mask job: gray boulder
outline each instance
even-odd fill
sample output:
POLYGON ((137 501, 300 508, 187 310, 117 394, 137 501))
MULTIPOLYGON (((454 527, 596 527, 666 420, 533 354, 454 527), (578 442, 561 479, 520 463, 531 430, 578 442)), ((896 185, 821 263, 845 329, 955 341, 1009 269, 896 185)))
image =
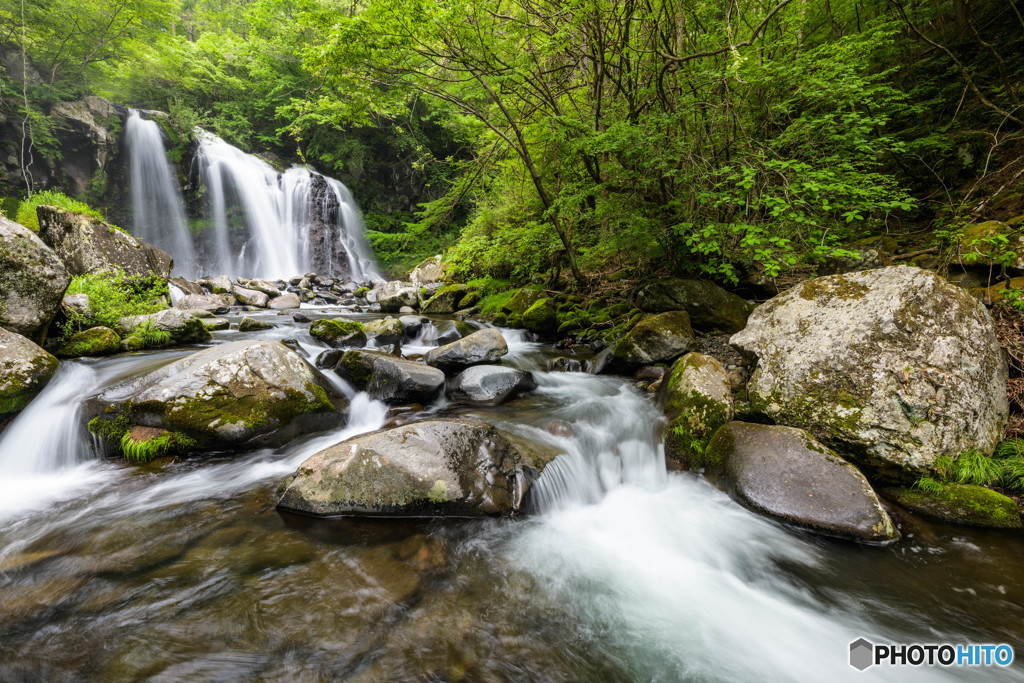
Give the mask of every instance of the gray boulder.
POLYGON ((168 278, 174 261, 170 255, 97 218, 64 210, 56 207, 43 205, 37 208, 41 239, 54 250, 72 276, 120 269, 130 276, 168 278))
POLYGON ((0 327, 0 419, 21 410, 44 388, 58 368, 59 360, 23 336, 0 327))
POLYGON ((486 423, 467 420, 431 420, 407 425, 349 439, 317 453, 301 464, 296 473, 285 485, 279 507, 315 515, 461 516, 465 517, 511 516, 522 512, 530 486, 542 468, 554 454, 504 434, 486 423))
POLYGON ((269 281, 262 279, 245 279, 239 278, 239 283, 250 289, 262 292, 272 299, 282 294, 278 287, 269 281))
POLYGON ((239 304, 252 306, 260 308, 267 308, 271 298, 264 292, 235 285, 232 290, 232 294, 239 304))
POLYGON ((418 299, 417 288, 410 286, 394 289, 389 294, 387 289, 379 298, 379 304, 382 312, 389 313, 398 313, 402 307, 416 307, 418 303, 418 299))
POLYGON ((189 294, 176 301, 174 307, 180 310, 188 311, 193 310, 201 310, 208 311, 212 313, 226 313, 228 309, 220 295, 203 295, 189 294))
POLYGON ((404 325, 399 319, 389 318, 375 320, 364 323, 364 329, 368 340, 374 341, 379 346, 399 343, 405 334, 404 325))
POLYGON ((269 308, 275 310, 283 310, 296 309, 300 307, 300 301, 297 294, 291 292, 287 292, 271 299, 268 305, 269 308))
POLYGON ((722 485, 740 502, 754 510, 797 526, 828 535, 884 546, 898 539, 900 535, 865 477, 854 467, 802 430, 790 427, 730 422, 720 428, 709 443, 706 454, 706 467, 710 478, 722 485))
POLYGON ((227 275, 222 275, 204 280, 204 284, 208 287, 213 294, 224 294, 231 295, 234 287, 234 285, 231 280, 227 275))
POLYGON ((1007 367, 991 318, 983 306, 964 291, 930 272, 904 265, 809 280, 759 306, 752 315, 747 328, 730 339, 732 344, 759 361, 747 387, 752 408, 776 422, 803 428, 856 462, 875 477, 894 482, 909 482, 929 472, 938 457, 957 455, 972 448, 990 453, 1000 440, 1008 417, 1006 393, 1007 367))
POLYGON ((168 332, 171 336, 171 344, 187 344, 202 343, 210 340, 211 336, 201 319, 182 310, 175 308, 170 308, 151 314, 121 318, 120 325, 122 331, 129 334, 141 325, 149 322, 155 329, 168 332))
POLYGON ((447 372, 460 370, 474 365, 494 363, 509 352, 505 339, 497 329, 489 328, 480 330, 451 343, 429 350, 424 356, 424 360, 427 364, 447 372))
POLYGON ((443 281, 444 272, 441 255, 436 255, 425 260, 412 270, 409 275, 409 279, 412 284, 418 287, 443 281))
POLYGON ((402 323, 405 334, 409 337, 413 337, 417 335, 425 323, 429 322, 427 318, 417 315, 403 315, 399 317, 399 321, 402 323))
POLYGON ((58 310, 70 280, 69 274, 59 256, 32 232, 23 226, 0 216, 0 328, 31 338, 40 339, 45 335, 46 329, 58 310))
POLYGON ((239 322, 239 331, 242 332, 256 331, 275 328, 275 325, 270 323, 246 316, 239 322))
POLYGON ((531 373, 517 369, 507 367, 478 365, 465 369, 451 380, 447 389, 447 395, 451 400, 467 404, 492 406, 497 405, 514 396, 535 389, 537 385, 531 373))
POLYGON ((740 297, 728 292, 710 281, 694 279, 666 278, 645 285, 636 294, 636 304, 643 312, 656 313, 677 310, 685 311, 688 315, 692 326, 703 331, 719 330, 728 333, 737 332, 743 329, 753 307, 740 297))
POLYGON ((682 311, 671 311, 644 317, 617 342, 613 348, 612 354, 617 364, 632 367, 672 361, 696 347, 696 340, 687 314, 682 311))
POLYGON ((399 358, 382 352, 358 350, 352 350, 347 352, 336 361, 335 372, 349 381, 359 389, 366 391, 372 398, 390 403, 428 403, 439 395, 445 383, 445 374, 438 369, 416 362, 399 358))

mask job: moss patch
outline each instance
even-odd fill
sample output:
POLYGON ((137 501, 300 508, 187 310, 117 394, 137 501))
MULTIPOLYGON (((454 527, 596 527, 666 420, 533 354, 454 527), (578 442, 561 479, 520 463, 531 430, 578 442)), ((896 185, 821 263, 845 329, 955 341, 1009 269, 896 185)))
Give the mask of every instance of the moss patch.
POLYGON ((871 289, 867 286, 842 275, 836 275, 823 278, 808 280, 803 283, 800 287, 799 295, 805 300, 818 301, 824 303, 833 299, 855 300, 862 299, 871 289))
POLYGON ((916 487, 897 487, 882 489, 881 493, 886 497, 911 510, 930 517, 959 524, 993 528, 1020 529, 1022 525, 1018 509, 1013 500, 996 492, 980 486, 936 482, 926 490, 916 487))
POLYGON ((359 322, 336 319, 324 319, 314 322, 310 328, 310 335, 331 345, 360 346, 366 344, 366 335, 364 326, 359 322))
POLYGON ((121 339, 114 330, 106 327, 95 327, 72 335, 56 352, 57 356, 65 357, 98 356, 117 352, 120 348, 121 339))

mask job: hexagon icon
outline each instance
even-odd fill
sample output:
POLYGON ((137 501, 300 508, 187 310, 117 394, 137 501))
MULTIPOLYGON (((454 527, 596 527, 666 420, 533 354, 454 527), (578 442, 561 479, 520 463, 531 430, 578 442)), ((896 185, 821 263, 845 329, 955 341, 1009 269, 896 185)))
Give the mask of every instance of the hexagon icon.
POLYGON ((873 644, 862 637, 850 644, 850 657, 849 661, 850 665, 862 672, 873 665, 873 644))

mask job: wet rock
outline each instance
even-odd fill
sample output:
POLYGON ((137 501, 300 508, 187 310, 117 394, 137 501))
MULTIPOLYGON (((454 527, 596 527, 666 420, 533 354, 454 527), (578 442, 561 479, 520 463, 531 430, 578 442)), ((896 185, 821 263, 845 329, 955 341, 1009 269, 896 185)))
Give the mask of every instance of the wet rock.
POLYGON ((295 293, 287 292, 270 300, 268 307, 274 310, 282 310, 295 309, 300 307, 300 302, 299 297, 295 293))
POLYGON ((1016 503, 1011 499, 995 491, 980 486, 951 483, 935 483, 932 488, 902 487, 883 488, 879 491, 884 497, 910 510, 931 518, 969 526, 1008 529, 1022 529, 1020 513, 1016 503))
POLYGON ((281 296, 281 292, 277 286, 267 280, 261 279, 247 279, 239 278, 239 283, 250 289, 262 292, 272 299, 281 296))
POLYGON ((55 352, 58 357, 101 356, 119 352, 121 343, 121 338, 115 331, 109 328, 100 326, 91 328, 74 334, 63 343, 55 352))
POLYGON ((59 360, 28 339, 15 333, 0 327, 0 417, 10 415, 23 409, 46 385, 56 371, 59 364, 59 360))
POLYGON ((487 328, 473 333, 459 340, 430 350, 424 355, 424 359, 427 364, 447 372, 456 371, 474 365, 495 363, 503 356, 508 353, 507 343, 499 331, 492 328, 487 328))
POLYGON ((72 276, 120 269, 130 276, 168 278, 174 261, 170 255, 97 218, 64 210, 56 207, 43 205, 37 208, 41 239, 54 250, 72 276))
POLYGON ((688 315, 682 311, 672 311, 644 317, 614 345, 612 355, 618 364, 631 367, 663 362, 670 362, 694 348, 696 343, 695 336, 691 328, 688 315))
POLYGON ((531 373, 508 367, 478 365, 468 368, 457 375, 450 381, 447 390, 447 395, 451 400, 466 404, 492 406, 497 405, 514 396, 535 389, 537 385, 531 373))
POLYGON ((372 398, 394 404, 409 403, 428 403, 439 395, 445 383, 445 376, 442 371, 424 364, 395 357, 382 352, 363 350, 347 351, 336 363, 335 371, 359 389, 366 391, 372 398))
POLYGON ((703 331, 720 330, 726 332, 737 332, 743 329, 753 307, 741 298, 706 280, 671 278, 667 278, 647 284, 639 290, 636 297, 637 306, 644 312, 653 313, 681 310, 687 313, 693 327, 703 331))
POLYGON ((528 490, 539 471, 554 455, 506 435, 486 423, 467 420, 431 420, 353 438, 321 451, 305 461, 285 487, 279 507, 315 515, 488 516, 510 516, 521 512, 528 490))
POLYGON ((70 280, 70 275, 59 256, 37 236, 27 228, 0 216, 0 327, 14 333, 41 341, 49 324, 57 312, 70 280))
POLYGON ((385 319, 379 319, 364 323, 364 328, 367 338, 374 341, 378 345, 387 345, 399 343, 402 339, 404 335, 404 328, 403 323, 399 320, 390 317, 385 319))
POLYGON ((552 359, 548 359, 547 368, 550 372, 584 372, 584 365, 580 360, 563 356, 552 359))
POLYGON ((734 418, 731 389, 727 372, 716 359, 697 353, 688 353, 674 364, 663 387, 661 398, 666 416, 669 421, 664 438, 665 454, 695 468, 703 467, 705 450, 713 434, 724 424, 734 418))
POLYGON ((1007 367, 990 315, 971 295, 932 273, 914 267, 898 266, 810 280, 761 305, 751 316, 747 329, 731 337, 732 344, 759 361, 747 386, 752 409, 778 423, 804 428, 876 477, 890 482, 910 482, 927 473, 939 456, 953 457, 972 448, 991 453, 1001 438, 1008 414, 1006 395, 1007 367))
POLYGON ((206 318, 202 319, 203 325, 210 331, 222 331, 230 328, 230 320, 223 318, 206 318))
MULTIPOLYGON (((417 288, 410 283, 394 281, 383 284, 379 290, 379 294, 377 300, 383 313, 397 313, 403 306, 414 307, 418 305, 418 295, 417 288)), ((369 294, 367 292, 367 299, 371 301, 369 294)))
POLYGON ((359 322, 337 319, 323 319, 315 321, 310 329, 310 335, 322 341, 335 348, 343 348, 360 347, 366 345, 367 337, 363 325, 359 322))
POLYGON ((178 309, 186 311, 197 310, 204 310, 216 314, 222 314, 228 312, 228 307, 219 295, 199 295, 189 294, 175 302, 174 307, 178 309))
POLYGON ((442 255, 436 255, 425 260, 412 270, 409 275, 409 279, 412 284, 418 287, 429 284, 437 283, 442 281, 444 276, 444 271, 441 263, 442 259, 442 255))
POLYGON ((338 408, 344 404, 325 379, 296 353, 278 341, 240 341, 219 345, 195 353, 141 377, 108 389, 99 398, 111 407, 88 425, 90 430, 117 450, 134 426, 162 429, 174 435, 180 451, 224 447, 239 448, 281 444, 303 433, 337 425, 344 419, 338 408))
POLYGON ((802 430, 790 427, 728 422, 716 432, 706 451, 706 467, 710 478, 725 487, 735 499, 754 510, 797 526, 828 535, 874 544, 887 544, 899 539, 899 534, 865 477, 854 467, 802 430))
POLYGON ((468 288, 462 284, 450 285, 439 288, 431 297, 423 302, 420 308, 421 312, 428 315, 445 314, 453 314, 458 308, 459 304, 465 295, 468 288))
POLYGON ((429 322, 427 318, 417 315, 403 315, 398 319, 402 323, 405 334, 409 337, 415 337, 426 323, 429 322))
POLYGON ((155 329, 170 333, 170 344, 185 344, 202 343, 210 340, 211 336, 201 319, 175 308, 170 308, 151 314, 122 318, 120 324, 122 331, 129 335, 137 328, 148 323, 155 329))
POLYGON ((270 323, 245 316, 239 323, 238 331, 245 332, 271 329, 277 326, 270 323))
POLYGON ((558 330, 558 322, 557 311, 554 300, 550 298, 545 298, 537 301, 522 313, 522 326, 539 334, 550 334, 558 330))
POLYGON ((203 284, 209 288, 212 294, 224 294, 231 295, 234 287, 234 285, 231 280, 227 275, 222 275, 202 280, 203 284))
POLYGON ((206 292, 200 284, 176 276, 168 278, 168 285, 176 287, 181 291, 183 295, 194 295, 201 296, 206 294, 206 292))
POLYGON ((269 304, 270 299, 268 295, 263 292, 235 285, 232 290, 232 294, 238 303, 245 306, 252 306, 260 308, 266 308, 269 304))

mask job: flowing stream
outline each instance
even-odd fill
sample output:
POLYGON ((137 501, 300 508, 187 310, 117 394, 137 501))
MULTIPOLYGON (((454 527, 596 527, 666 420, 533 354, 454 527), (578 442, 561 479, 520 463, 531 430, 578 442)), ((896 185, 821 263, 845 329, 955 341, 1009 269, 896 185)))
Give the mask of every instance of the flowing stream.
MULTIPOLYGON (((559 447, 562 452, 534 488, 535 515, 517 520, 318 520, 277 512, 275 489, 305 458, 330 444, 395 422, 384 405, 352 390, 348 426, 296 440, 283 448, 135 466, 101 457, 82 425, 90 401, 102 388, 173 361, 190 350, 159 351, 64 363, 47 389, 0 435, 0 680, 134 679, 181 680, 733 680, 940 679, 970 672, 935 669, 855 671, 847 665, 847 645, 861 635, 877 642, 1007 642, 1024 652, 1024 577, 1021 573, 1022 537, 930 524, 908 516, 902 541, 888 548, 864 547, 794 531, 746 511, 695 474, 667 472, 660 443, 661 417, 652 399, 625 379, 543 371, 552 349, 510 331, 508 363, 536 372, 537 391, 496 408, 470 410, 438 401, 423 414, 469 414, 559 447)), ((262 313, 277 328, 253 333, 216 332, 214 342, 246 338, 295 339, 310 358, 324 348, 289 317, 262 313)), ((984 674, 1008 680, 1024 680, 1018 665, 984 674)), ((425 348, 433 343, 428 329, 416 343, 425 348)))

